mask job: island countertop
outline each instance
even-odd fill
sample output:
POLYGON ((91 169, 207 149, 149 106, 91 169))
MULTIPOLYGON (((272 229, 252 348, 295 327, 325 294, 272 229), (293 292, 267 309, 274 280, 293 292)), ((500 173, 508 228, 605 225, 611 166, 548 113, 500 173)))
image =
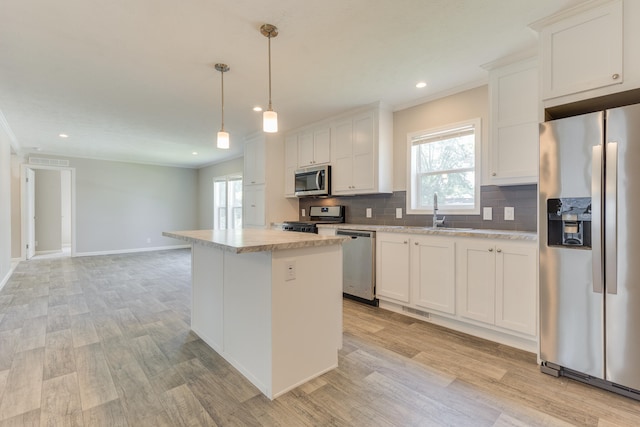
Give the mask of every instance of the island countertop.
POLYGON ((235 253, 243 253, 269 251, 340 244, 348 238, 341 236, 320 236, 316 234, 264 229, 233 229, 229 230, 193 230, 162 232, 163 236, 179 239, 191 243, 218 248, 235 253))

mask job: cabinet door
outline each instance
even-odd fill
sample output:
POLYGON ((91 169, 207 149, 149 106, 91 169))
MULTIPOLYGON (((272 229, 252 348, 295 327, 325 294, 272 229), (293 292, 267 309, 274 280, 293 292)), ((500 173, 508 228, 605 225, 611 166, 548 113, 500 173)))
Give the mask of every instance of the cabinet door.
POLYGON ((496 312, 495 325, 530 335, 536 335, 537 314, 537 302, 536 282, 537 274, 536 249, 534 245, 521 244, 510 242, 496 244, 496 312))
POLYGON ((492 70, 490 81, 491 107, 491 136, 489 148, 490 152, 490 182, 497 185, 533 183, 537 182, 539 132, 538 127, 538 72, 536 59, 531 59, 524 62, 509 65, 500 69, 492 70))
POLYGON ((304 167, 313 165, 314 157, 314 149, 313 132, 305 132, 298 135, 298 167, 304 167))
POLYGON ((331 129, 327 126, 326 128, 322 128, 314 131, 313 137, 314 139, 314 164, 325 164, 330 163, 331 159, 330 149, 331 145, 331 129))
POLYGON ((376 142, 375 127, 375 115, 372 111, 368 113, 354 118, 353 123, 353 180, 352 185, 357 192, 373 190, 375 185, 374 144, 376 142))
POLYGON ((352 175, 354 171, 353 164, 353 121, 348 119, 337 123, 333 127, 333 147, 335 158, 332 169, 332 193, 339 194, 347 194, 352 191, 352 175))
POLYGON ((587 11, 555 23, 543 29, 541 33, 543 60, 542 87, 543 99, 547 99, 621 83, 623 82, 623 26, 622 1, 615 1, 587 11))
POLYGON ((409 239, 408 235, 387 233, 377 233, 376 240, 376 297, 384 299, 390 299, 400 302, 409 303, 409 239))
POLYGON ((265 184, 265 165, 266 161, 265 154, 265 142, 264 137, 246 141, 244 149, 244 168, 243 179, 246 184, 265 184))
POLYGON ((455 245, 452 239, 441 238, 429 236, 423 237, 414 236, 411 240, 411 274, 410 279, 412 286, 412 301, 414 305, 451 314, 455 314, 455 245))
POLYGON ((459 291, 459 312, 461 316, 494 325, 495 299, 495 249, 492 242, 460 241, 457 246, 458 251, 457 268, 459 291))
POLYGON ((297 158, 298 152, 297 143, 298 141, 297 134, 290 135, 285 138, 285 164, 284 187, 285 197, 295 197, 295 171, 297 168, 297 158))
POLYGON ((265 189, 264 185, 252 185, 250 186, 244 186, 243 191, 243 204, 244 222, 243 227, 263 227, 266 225, 265 208, 265 189))

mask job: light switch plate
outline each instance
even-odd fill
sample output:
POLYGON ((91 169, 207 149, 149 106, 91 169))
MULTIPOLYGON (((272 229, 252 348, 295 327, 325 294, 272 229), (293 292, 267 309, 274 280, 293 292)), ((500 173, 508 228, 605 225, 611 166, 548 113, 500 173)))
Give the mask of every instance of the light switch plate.
POLYGON ((492 207, 484 207, 483 210, 483 220, 492 220, 492 207))
POLYGON ((507 221, 513 221, 514 219, 514 207, 505 207, 504 210, 504 219, 507 221))
POLYGON ((366 208, 366 216, 367 218, 371 218, 372 216, 372 209, 370 208, 366 208))
POLYGON ((396 217, 397 219, 401 219, 402 217, 402 208, 396 208, 396 217))
POLYGON ((296 276, 296 262, 294 261, 286 261, 285 264, 286 269, 285 274, 285 281, 288 281, 295 280, 296 276))
POLYGON ((301 216, 304 217, 306 216, 306 211, 303 207, 303 209, 301 209, 301 216))

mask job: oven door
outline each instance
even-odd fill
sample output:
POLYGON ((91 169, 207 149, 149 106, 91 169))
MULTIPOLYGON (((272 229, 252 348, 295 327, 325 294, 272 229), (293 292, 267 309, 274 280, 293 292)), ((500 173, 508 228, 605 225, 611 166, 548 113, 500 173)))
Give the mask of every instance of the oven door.
POLYGON ((329 195, 330 181, 330 165, 325 165, 327 166, 316 167, 297 170, 295 173, 295 195, 299 197, 317 195, 329 195))

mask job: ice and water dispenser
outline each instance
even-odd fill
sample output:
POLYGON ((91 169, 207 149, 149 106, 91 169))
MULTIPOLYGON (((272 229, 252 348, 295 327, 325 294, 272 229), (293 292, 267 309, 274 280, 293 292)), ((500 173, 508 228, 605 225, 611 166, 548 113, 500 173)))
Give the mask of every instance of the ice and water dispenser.
POLYGON ((548 243, 549 246, 558 246, 578 248, 591 248, 591 198, 587 197, 583 198, 571 198, 547 199, 548 243))

